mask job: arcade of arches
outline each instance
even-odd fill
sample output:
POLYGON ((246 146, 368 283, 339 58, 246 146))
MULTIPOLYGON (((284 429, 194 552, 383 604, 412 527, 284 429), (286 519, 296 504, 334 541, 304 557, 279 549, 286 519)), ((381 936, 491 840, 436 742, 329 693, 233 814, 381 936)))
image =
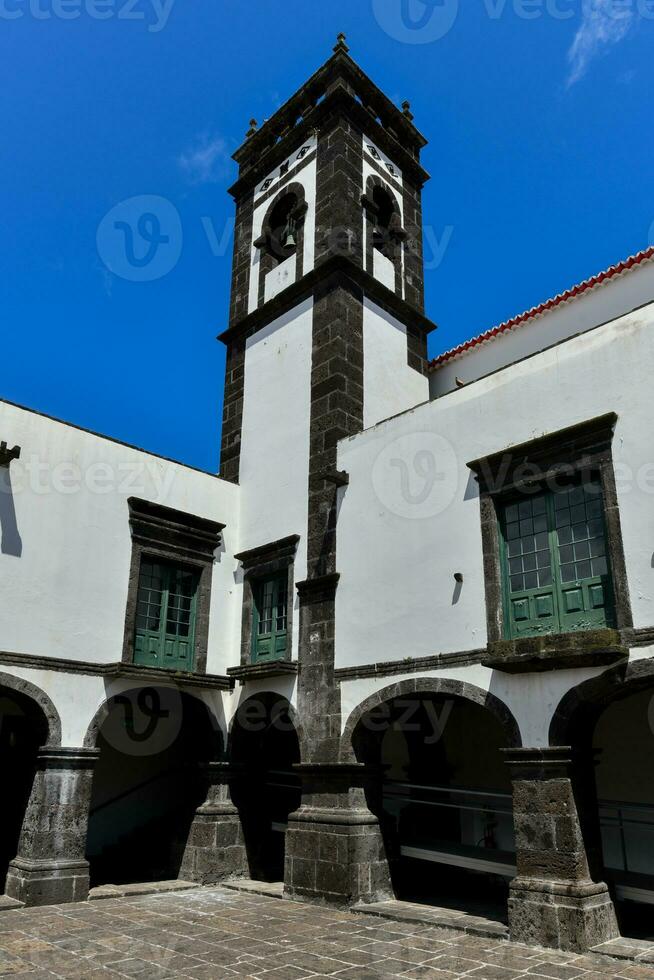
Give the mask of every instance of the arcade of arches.
POLYGON ((344 904, 388 896, 479 912, 509 924, 512 939, 582 950, 619 933, 650 937, 654 879, 651 842, 654 831, 654 678, 640 677, 636 685, 609 675, 603 686, 573 692, 554 718, 550 748, 521 747, 517 725, 505 707, 484 692, 456 682, 394 685, 358 708, 346 726, 340 763, 301 763, 301 736, 288 700, 268 692, 243 700, 232 722, 226 747, 210 711, 200 699, 163 686, 131 690, 110 699, 94 719, 82 748, 61 748, 56 713, 29 685, 0 685, 0 743, 8 791, 2 813, 1 873, 7 896, 30 905, 84 899, 92 886, 179 878, 209 884, 234 876, 286 882, 287 894, 311 899, 319 895, 344 904), (358 864, 346 887, 335 881, 355 853, 358 864))

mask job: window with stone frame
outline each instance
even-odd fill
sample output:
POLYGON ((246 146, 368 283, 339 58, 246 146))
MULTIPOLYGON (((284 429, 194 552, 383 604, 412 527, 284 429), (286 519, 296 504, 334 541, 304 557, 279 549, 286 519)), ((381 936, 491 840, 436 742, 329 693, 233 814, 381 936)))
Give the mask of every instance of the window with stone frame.
POLYGON ((144 556, 141 563, 137 600, 134 652, 134 663, 146 666, 192 671, 194 667, 197 608, 197 593, 200 575, 197 569, 167 562, 163 562, 144 556))
POLYGON ((252 663, 258 663, 285 658, 288 642, 288 576, 286 572, 262 578, 253 582, 252 663))
POLYGON ((128 500, 132 550, 122 661, 140 666, 205 673, 206 669, 212 574, 216 551, 221 543, 222 524, 136 498, 128 500))
POLYGON ((562 633, 582 629, 596 629, 614 626, 611 577, 608 558, 602 487, 599 474, 588 473, 586 478, 578 477, 551 489, 539 487, 533 491, 511 496, 499 505, 499 532, 504 610, 505 635, 506 639, 543 633, 562 633))
POLYGON ((631 627, 632 623, 612 458, 612 442, 617 416, 608 414, 524 445, 469 463, 479 483, 489 643, 552 634, 631 627))
POLYGON ((244 588, 242 626, 241 667, 257 666, 269 663, 288 663, 292 658, 292 635, 294 572, 294 563, 299 536, 293 535, 242 553, 235 556, 242 563, 244 588))

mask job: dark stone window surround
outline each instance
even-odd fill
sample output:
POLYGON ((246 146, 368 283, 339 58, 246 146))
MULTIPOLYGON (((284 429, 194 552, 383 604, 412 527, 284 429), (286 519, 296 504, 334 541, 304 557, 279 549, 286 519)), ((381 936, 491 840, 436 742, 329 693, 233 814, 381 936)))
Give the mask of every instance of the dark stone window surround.
MULTIPOLYGON (((134 497, 128 499, 132 549, 122 659, 123 663, 133 664, 138 586, 142 559, 146 557, 196 568, 199 573, 196 614, 194 673, 205 674, 208 648, 209 620, 214 554, 222 540, 221 533, 226 525, 134 497)), ((156 668, 165 674, 165 668, 156 668)))
POLYGON ((254 612, 254 586, 257 580, 286 571, 288 577, 287 602, 287 646, 284 658, 276 663, 283 665, 280 672, 289 672, 288 663, 292 662, 293 647, 294 563, 300 536, 295 534, 233 556, 242 564, 244 574, 241 643, 241 667, 229 672, 230 676, 243 678, 245 667, 252 676, 270 675, 276 664, 272 661, 264 665, 252 664, 252 636, 254 612))
POLYGON ((587 665, 595 649, 602 663, 611 662, 624 654, 619 633, 612 630, 589 631, 588 637, 576 632, 569 651, 561 650, 557 637, 529 637, 507 641, 504 632, 498 517, 498 504, 512 491, 554 481, 559 477, 591 472, 599 474, 603 494, 604 512, 617 631, 628 631, 633 625, 612 456, 612 443, 617 415, 609 413, 549 435, 469 463, 476 476, 479 487, 489 652, 492 662, 487 665, 498 667, 504 658, 516 664, 523 659, 525 668, 533 669, 536 662, 541 670, 556 666, 576 666, 575 649, 587 665), (598 633, 595 644, 590 634, 598 633))
POLYGON ((293 194, 298 200, 290 215, 296 220, 297 242, 295 250, 296 262, 295 282, 301 279, 304 273, 304 234, 305 218, 308 207, 306 201, 304 185, 298 182, 291 182, 278 191, 269 204, 262 223, 262 235, 252 243, 260 252, 258 267, 258 306, 263 307, 265 300, 265 286, 266 276, 278 265, 269 247, 270 238, 273 230, 270 226, 270 217, 277 204, 284 198, 293 194))

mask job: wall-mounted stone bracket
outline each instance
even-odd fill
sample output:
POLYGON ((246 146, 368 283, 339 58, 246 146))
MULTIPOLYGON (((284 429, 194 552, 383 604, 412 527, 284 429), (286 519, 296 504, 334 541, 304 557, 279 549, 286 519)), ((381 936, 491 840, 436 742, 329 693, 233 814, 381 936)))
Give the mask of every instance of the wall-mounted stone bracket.
POLYGON ((21 453, 21 449, 19 446, 15 446, 11 449, 8 448, 8 444, 4 441, 0 443, 0 466, 9 466, 11 462, 20 458, 21 453))
POLYGON ((581 630, 564 634, 548 634, 489 642, 486 656, 482 662, 484 666, 508 673, 541 672, 549 670, 581 667, 613 665, 628 659, 629 652, 623 641, 619 631, 611 629, 581 630))

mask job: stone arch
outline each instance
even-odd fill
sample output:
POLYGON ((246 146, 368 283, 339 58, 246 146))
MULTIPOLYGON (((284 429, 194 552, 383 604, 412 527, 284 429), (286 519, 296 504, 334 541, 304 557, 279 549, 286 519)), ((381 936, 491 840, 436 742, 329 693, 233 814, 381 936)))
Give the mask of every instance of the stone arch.
POLYGON ((179 878, 198 808, 207 800, 212 764, 224 756, 223 733, 209 704, 201 697, 168 683, 164 679, 146 685, 131 685, 112 693, 97 709, 84 737, 85 747, 99 749, 91 793, 86 851, 93 886, 114 882, 118 884, 179 878))
POLYGON ((0 672, 0 686, 30 699, 39 707, 46 719, 48 728, 48 736, 45 745, 55 747, 61 745, 62 736, 60 716, 54 704, 48 695, 35 685, 22 678, 0 672))
POLYGON ((366 224, 366 245, 365 268, 370 275, 374 275, 374 242, 375 220, 379 211, 374 199, 376 190, 381 190, 388 196, 392 210, 392 215, 389 227, 390 234, 386 249, 382 253, 392 261, 395 271, 395 292, 400 296, 402 291, 402 243, 406 237, 402 224, 401 210, 396 193, 390 184, 377 175, 370 175, 366 182, 366 190, 362 199, 366 224))
POLYGON ((504 731, 508 747, 517 748, 523 746, 518 724, 510 709, 496 696, 474 685, 458 680, 446 678, 420 677, 396 682, 371 695, 357 706, 351 713, 346 723, 341 740, 341 760, 345 762, 356 762, 353 744, 353 737, 356 727, 364 716, 373 709, 383 703, 399 697, 427 694, 455 697, 470 701, 488 710, 500 723, 504 731))
POLYGON ((258 304, 260 308, 265 302, 265 283, 266 275, 277 265, 277 259, 270 248, 274 230, 271 225, 271 218, 278 205, 287 197, 293 196, 297 200, 290 214, 296 221, 297 242, 295 251, 296 259, 296 270, 295 281, 299 281, 304 273, 304 218, 308 209, 305 187, 300 181, 294 181, 284 185, 270 201, 263 220, 261 236, 254 242, 255 247, 260 249, 258 292, 258 304))
POLYGON ((294 767, 302 758, 300 735, 297 729, 297 714, 285 696, 276 692, 264 691, 247 697, 239 706, 232 719, 229 728, 228 753, 232 775, 231 786, 232 799, 239 813, 250 877, 256 880, 281 881, 284 875, 285 849, 285 830, 290 816, 301 805, 301 789, 299 776, 294 767))
POLYGON ((244 705, 257 699, 263 699, 267 702, 271 702, 275 700, 278 702, 285 702, 284 707, 288 712, 289 718, 297 734, 302 758, 304 758, 305 734, 304 729, 296 709, 285 695, 274 691, 263 691, 249 695, 245 700, 241 702, 232 716, 227 727, 226 753, 229 757, 232 741, 232 737, 238 714, 244 705))
MULTIPOLYGON (((176 688, 172 688, 164 683, 157 684, 154 680, 152 684, 126 688, 110 695, 100 704, 87 728, 83 742, 84 748, 96 748, 99 734, 103 724, 108 717, 117 697, 128 695, 136 691, 146 691, 151 688, 159 687, 166 690, 177 691, 183 698, 191 698, 204 708, 216 736, 216 741, 213 748, 213 754, 222 756, 224 752, 224 736, 217 718, 207 703, 201 698, 196 696, 193 692, 180 691, 176 688), (219 745, 220 749, 215 748, 219 745)), ((162 678, 162 683, 167 679, 162 678)))
POLYGON ((563 696, 554 713, 549 727, 549 742, 551 746, 574 744, 574 733, 592 726, 601 712, 610 703, 654 685, 654 659, 644 659, 628 663, 621 663, 598 675, 572 688, 563 696))

